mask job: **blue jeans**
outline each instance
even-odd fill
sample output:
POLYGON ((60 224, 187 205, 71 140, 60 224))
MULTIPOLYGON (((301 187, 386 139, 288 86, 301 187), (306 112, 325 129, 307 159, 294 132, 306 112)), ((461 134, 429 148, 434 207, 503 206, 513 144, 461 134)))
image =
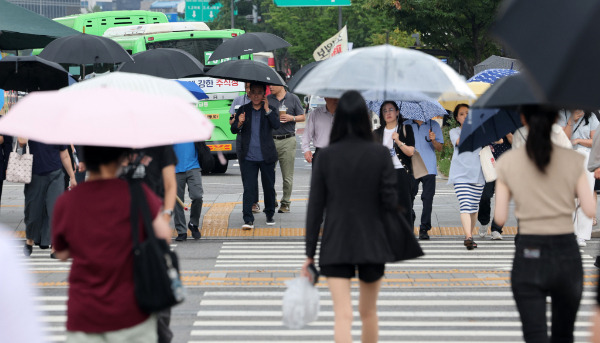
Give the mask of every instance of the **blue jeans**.
POLYGON ((243 218, 244 222, 254 222, 254 216, 252 212, 252 206, 256 199, 256 194, 258 194, 258 172, 260 171, 264 197, 264 211, 268 218, 273 217, 275 210, 275 191, 274 187, 275 179, 275 163, 267 163, 263 161, 240 161, 240 168, 242 175, 242 179, 244 191, 243 196, 243 218))
POLYGON ((526 343, 551 343, 574 342, 574 325, 582 294, 583 286, 583 272, 581 256, 574 234, 544 236, 540 235, 520 235, 516 243, 516 251, 511 276, 512 290, 521 319, 524 338, 526 343), (546 296, 550 296, 552 300, 552 318, 551 337, 548 337, 546 313, 546 296))

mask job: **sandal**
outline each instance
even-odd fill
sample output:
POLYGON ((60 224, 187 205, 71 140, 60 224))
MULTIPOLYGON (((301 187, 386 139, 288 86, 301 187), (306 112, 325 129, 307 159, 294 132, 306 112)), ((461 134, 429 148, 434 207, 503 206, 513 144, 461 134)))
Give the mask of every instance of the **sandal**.
POLYGON ((593 218, 593 226, 597 226, 598 225, 597 218, 593 218))
POLYGON ((464 240, 464 245, 467 249, 468 250, 474 250, 472 249, 477 248, 477 243, 475 243, 472 237, 471 237, 464 240))

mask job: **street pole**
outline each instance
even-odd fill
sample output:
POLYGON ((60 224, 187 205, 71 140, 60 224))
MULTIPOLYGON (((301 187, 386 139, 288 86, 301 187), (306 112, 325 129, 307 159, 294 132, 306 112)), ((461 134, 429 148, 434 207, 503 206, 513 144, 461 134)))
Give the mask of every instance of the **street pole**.
POLYGON ((340 6, 338 6, 338 30, 341 30, 342 28, 342 7, 340 6))
POLYGON ((231 29, 234 29, 234 0, 231 0, 231 29))

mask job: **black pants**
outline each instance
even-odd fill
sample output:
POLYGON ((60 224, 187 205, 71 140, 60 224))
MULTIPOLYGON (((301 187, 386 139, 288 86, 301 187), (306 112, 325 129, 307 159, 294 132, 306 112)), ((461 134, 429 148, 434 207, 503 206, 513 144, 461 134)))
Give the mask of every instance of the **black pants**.
POLYGON ((401 208, 403 214, 408 224, 414 224, 412 207, 412 176, 408 174, 405 168, 396 169, 397 179, 398 204, 401 208))
POLYGON ((263 161, 240 161, 240 168, 242 175, 242 179, 244 191, 243 198, 243 218, 244 222, 254 222, 254 217, 252 211, 252 206, 255 201, 256 194, 258 193, 258 173, 260 169, 261 178, 263 189, 265 207, 263 211, 269 217, 273 217, 275 210, 275 191, 274 187, 275 179, 275 163, 267 163, 263 161))
MULTIPOLYGON (((423 191, 422 189, 421 199, 423 203, 423 208, 421 218, 420 230, 431 230, 431 218, 433 199, 435 193, 436 183, 436 175, 430 174, 418 179, 413 179, 412 197, 411 197, 413 204, 417 194, 418 190, 419 183, 422 183, 423 191)), ((413 227, 416 216, 414 210, 412 210, 413 227)))
POLYGON ((525 343, 551 343, 574 342, 574 325, 582 294, 583 286, 583 272, 581 256, 574 234, 546 236, 534 235, 520 235, 516 243, 516 249, 511 279, 513 293, 521 319, 525 343), (546 313, 546 296, 550 296, 552 300, 552 317, 551 338, 548 337, 546 313))
MULTIPOLYGON (((478 220, 481 225, 487 225, 490 223, 491 215, 491 198, 493 197, 495 189, 495 181, 492 181, 485 184, 479 204, 478 220)), ((491 230, 496 231, 502 234, 502 226, 497 225, 492 219, 491 230)))
POLYGON ((157 325, 158 343, 170 343, 173 338, 173 333, 170 328, 171 314, 171 308, 166 309, 156 313, 157 325))
POLYGON ((318 151, 322 148, 315 147, 315 151, 312 156, 312 161, 311 166, 314 167, 315 160, 317 156, 318 151))

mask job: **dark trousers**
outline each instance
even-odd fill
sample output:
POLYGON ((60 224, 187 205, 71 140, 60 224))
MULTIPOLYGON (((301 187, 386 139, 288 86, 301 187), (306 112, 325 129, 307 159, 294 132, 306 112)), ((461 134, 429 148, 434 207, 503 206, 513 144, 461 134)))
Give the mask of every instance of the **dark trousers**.
MULTIPOLYGON (((201 171, 198 167, 184 172, 176 173, 177 191, 177 195, 182 201, 184 200, 186 184, 188 187, 189 196, 192 201, 190 208, 190 223, 198 228, 203 202, 203 191, 201 171)), ((186 234, 187 232, 184 209, 181 205, 176 204, 174 211, 174 223, 178 234, 186 234)))
POLYGON ((516 243, 516 249, 511 279, 513 293, 521 319, 525 343, 569 343, 574 341, 574 325, 582 294, 583 286, 583 272, 581 256, 574 234, 546 236, 536 235, 520 235, 516 243), (550 296, 552 300, 552 316, 551 338, 548 337, 546 310, 546 296, 550 296))
POLYGON ((414 223, 413 216, 412 207, 412 176, 408 174, 405 168, 396 169, 397 179, 398 204, 401 208, 403 214, 408 224, 414 223))
POLYGON ((58 169, 45 175, 39 175, 33 174, 31 183, 24 185, 25 204, 24 219, 26 227, 26 238, 33 240, 35 244, 46 246, 51 245, 51 229, 50 225, 54 206, 57 199, 64 191, 64 181, 62 169, 58 169))
MULTIPOLYGON (((491 198, 493 197, 495 189, 495 181, 492 181, 485 184, 479 204, 478 220, 481 225, 487 225, 490 223, 491 215, 491 198)), ((502 234, 502 226, 497 225, 492 219, 491 230, 496 231, 502 234)))
POLYGON ((274 187, 275 181, 275 163, 267 163, 263 161, 240 161, 240 168, 242 175, 242 179, 244 191, 243 198, 243 218, 244 222, 254 222, 254 217, 252 211, 252 206, 255 201, 255 196, 258 192, 258 173, 260 170, 265 206, 263 212, 269 217, 273 217, 275 210, 275 191, 274 187))
POLYGON ((157 323, 158 343, 170 343, 173 337, 173 333, 170 328, 171 312, 171 308, 166 309, 156 313, 157 323))
POLYGON ((315 147, 315 152, 313 153, 311 166, 315 167, 314 166, 315 160, 317 156, 318 152, 321 148, 315 147))
MULTIPOLYGON (((422 189, 421 199, 423 204, 423 208, 421 218, 420 230, 431 230, 431 218, 433 199, 435 193, 436 183, 436 175, 430 174, 418 179, 413 179, 412 197, 411 197, 413 205, 417 194, 418 193, 419 183, 422 183, 423 191, 422 189)), ((416 216, 414 210, 412 210, 413 227, 416 216)))

